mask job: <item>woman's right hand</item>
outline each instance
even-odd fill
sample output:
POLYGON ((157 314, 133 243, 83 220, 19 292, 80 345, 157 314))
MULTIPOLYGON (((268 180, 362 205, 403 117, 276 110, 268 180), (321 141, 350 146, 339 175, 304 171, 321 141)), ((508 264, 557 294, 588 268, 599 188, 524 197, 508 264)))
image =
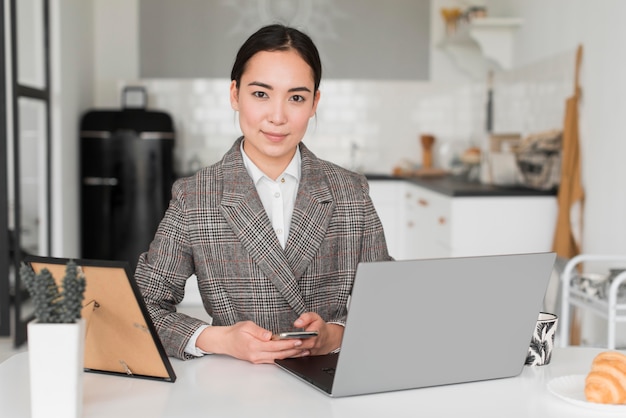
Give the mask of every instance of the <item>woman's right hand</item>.
POLYGON ((298 339, 282 340, 272 340, 272 333, 250 321, 244 321, 231 326, 209 326, 199 336, 196 343, 197 347, 206 352, 217 354, 224 354, 256 364, 265 363, 272 363, 277 359, 292 357, 301 357, 310 355, 309 350, 299 348, 302 344, 302 340, 298 339))

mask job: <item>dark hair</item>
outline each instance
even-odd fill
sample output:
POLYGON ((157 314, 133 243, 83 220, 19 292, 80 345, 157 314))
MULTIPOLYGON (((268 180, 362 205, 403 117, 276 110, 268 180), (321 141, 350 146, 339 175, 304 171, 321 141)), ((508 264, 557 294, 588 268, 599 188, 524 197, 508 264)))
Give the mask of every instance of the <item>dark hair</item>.
POLYGON ((238 88, 247 63, 252 56, 261 51, 280 51, 295 50, 312 69, 314 80, 314 91, 318 90, 321 79, 322 70, 320 57, 317 49, 311 38, 304 33, 294 28, 279 24, 274 24, 263 27, 249 37, 244 43, 239 50, 232 68, 231 75, 231 81, 235 79, 237 88, 238 88))

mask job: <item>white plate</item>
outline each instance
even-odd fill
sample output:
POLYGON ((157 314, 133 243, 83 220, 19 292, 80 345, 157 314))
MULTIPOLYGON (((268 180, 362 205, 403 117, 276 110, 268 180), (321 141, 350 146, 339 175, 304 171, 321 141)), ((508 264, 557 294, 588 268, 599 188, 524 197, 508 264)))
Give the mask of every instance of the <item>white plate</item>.
POLYGON ((600 404, 587 401, 584 392, 586 375, 567 375, 550 380, 548 384, 548 390, 556 396, 566 401, 576 405, 600 411, 611 412, 616 412, 622 414, 626 414, 626 405, 600 404))

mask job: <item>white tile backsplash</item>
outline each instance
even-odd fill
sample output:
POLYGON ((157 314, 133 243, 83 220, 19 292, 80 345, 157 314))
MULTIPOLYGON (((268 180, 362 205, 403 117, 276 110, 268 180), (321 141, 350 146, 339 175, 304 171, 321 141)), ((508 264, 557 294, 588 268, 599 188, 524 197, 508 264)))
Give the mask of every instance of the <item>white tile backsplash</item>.
MULTIPOLYGON (((318 156, 348 168, 373 173, 391 173, 394 166, 405 159, 418 164, 422 161, 418 136, 427 133, 437 138, 436 150, 453 147, 457 149, 472 145, 487 147, 485 128, 487 89, 486 83, 471 83, 459 84, 405 81, 323 80, 320 86, 322 95, 316 118, 312 119, 304 141, 318 156)), ((236 113, 229 106, 229 79, 146 79, 120 82, 120 86, 142 84, 148 89, 150 108, 167 111, 174 119, 177 132, 175 163, 177 172, 184 174, 219 160, 240 134, 236 113)), ((574 52, 567 52, 546 59, 532 65, 494 75, 494 132, 514 132, 524 134, 562 127, 565 99, 572 93, 574 52)))
POLYGON ((558 128, 562 128, 565 108, 565 101, 573 92, 573 71, 575 59, 575 51, 567 51, 529 65, 505 72, 495 74, 494 81, 494 131, 499 132, 514 132, 526 135, 535 132, 558 128))

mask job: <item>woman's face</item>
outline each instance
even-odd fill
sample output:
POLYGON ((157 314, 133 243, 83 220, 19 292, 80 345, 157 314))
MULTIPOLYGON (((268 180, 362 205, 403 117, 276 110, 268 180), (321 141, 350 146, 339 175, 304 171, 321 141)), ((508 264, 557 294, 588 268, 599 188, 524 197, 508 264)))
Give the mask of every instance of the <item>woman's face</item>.
POLYGON ((233 79, 230 89, 230 97, 232 108, 239 112, 239 123, 245 139, 244 150, 254 163, 267 175, 274 179, 284 170, 294 155, 297 146, 305 134, 309 120, 315 113, 320 94, 315 92, 312 68, 293 50, 286 51, 262 51, 255 54, 248 61, 238 89, 233 79))

